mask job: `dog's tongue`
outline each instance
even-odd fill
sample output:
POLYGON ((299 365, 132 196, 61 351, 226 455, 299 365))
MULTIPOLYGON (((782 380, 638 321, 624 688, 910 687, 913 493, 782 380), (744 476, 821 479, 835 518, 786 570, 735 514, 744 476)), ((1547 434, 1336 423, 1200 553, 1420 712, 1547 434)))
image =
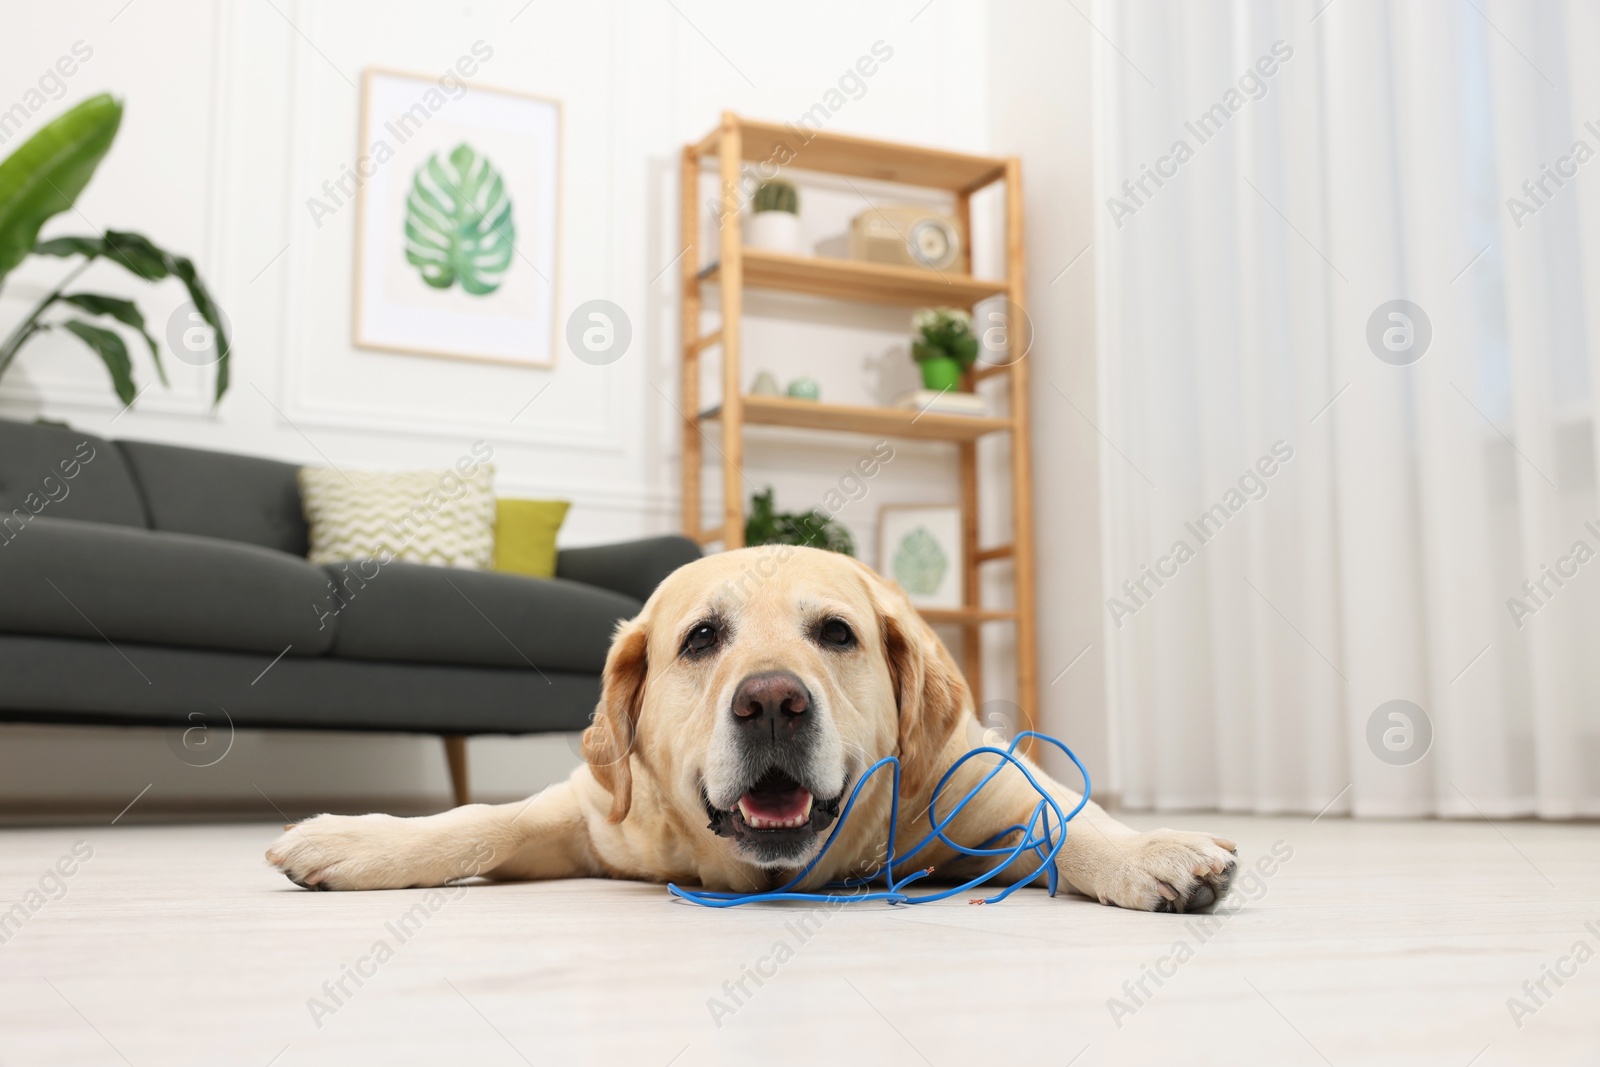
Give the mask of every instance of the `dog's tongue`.
POLYGON ((748 793, 739 799, 746 816, 757 816, 763 819, 795 819, 811 810, 811 794, 804 789, 793 789, 783 793, 748 793))
POLYGON ((744 814, 744 820, 754 827, 793 827, 804 824, 811 816, 811 791, 793 782, 762 782, 739 799, 739 811, 744 814))

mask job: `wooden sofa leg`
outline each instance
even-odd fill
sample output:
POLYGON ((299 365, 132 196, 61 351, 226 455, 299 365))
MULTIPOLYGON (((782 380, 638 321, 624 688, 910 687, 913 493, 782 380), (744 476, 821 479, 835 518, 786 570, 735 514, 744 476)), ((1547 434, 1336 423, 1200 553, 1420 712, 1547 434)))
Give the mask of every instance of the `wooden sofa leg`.
POLYGON ((468 770, 466 737, 462 735, 443 735, 455 806, 459 807, 471 803, 468 770))

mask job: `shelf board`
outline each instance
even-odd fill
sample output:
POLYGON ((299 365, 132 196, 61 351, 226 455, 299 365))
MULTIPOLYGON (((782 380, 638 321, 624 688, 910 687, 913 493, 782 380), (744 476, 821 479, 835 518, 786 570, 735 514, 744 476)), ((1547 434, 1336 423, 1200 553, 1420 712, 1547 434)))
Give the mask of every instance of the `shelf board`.
POLYGON ((967 607, 952 609, 919 608, 918 611, 929 624, 953 624, 969 626, 991 621, 1009 621, 1017 619, 1017 613, 1012 610, 994 610, 967 607))
MULTIPOLYGON (((742 398, 743 420, 746 424, 780 426, 903 438, 960 442, 972 441, 987 434, 1011 429, 1010 419, 927 412, 920 413, 906 409, 835 404, 784 397, 748 395, 742 398)), ((704 421, 717 421, 722 413, 719 405, 704 412, 699 417, 704 421)))
MULTIPOLYGON (((742 158, 747 161, 771 163, 775 165, 959 192, 970 191, 1004 178, 1005 159, 863 138, 797 126, 738 118, 742 158)), ((721 134, 716 131, 697 146, 702 155, 715 153, 721 134)))
MULTIPOLYGON (((871 303, 885 303, 912 306, 955 306, 970 308, 981 300, 1007 293, 1008 287, 1005 281, 979 279, 963 274, 840 259, 798 256, 750 248, 743 249, 743 285, 748 289, 778 290, 871 303)), ((702 280, 719 281, 721 263, 713 263, 701 271, 702 280)))

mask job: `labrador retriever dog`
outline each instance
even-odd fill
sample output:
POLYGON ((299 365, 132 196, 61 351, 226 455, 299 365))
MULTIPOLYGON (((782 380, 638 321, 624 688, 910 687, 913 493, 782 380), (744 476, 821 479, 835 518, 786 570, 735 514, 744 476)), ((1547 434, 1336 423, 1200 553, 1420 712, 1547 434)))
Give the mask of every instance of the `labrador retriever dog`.
MULTIPOLYGON (((992 769, 995 757, 981 754, 963 765, 936 799, 932 794, 943 772, 986 740, 967 685, 942 642, 896 587, 850 557, 808 548, 766 545, 712 555, 679 568, 660 585, 637 617, 619 625, 604 668, 600 701, 582 740, 585 766, 524 802, 497 805, 473 804, 428 817, 321 815, 286 830, 266 853, 269 861, 298 885, 319 891, 435 887, 466 877, 515 880, 609 877, 750 893, 780 887, 817 855, 832 830, 838 839, 798 889, 808 890, 882 869, 893 786, 888 772, 872 775, 844 824, 834 827, 851 789, 876 760, 894 754, 901 762, 898 839, 903 849, 927 835, 930 803, 946 811, 992 769)), ((1082 896, 1133 910, 1185 912, 1209 909, 1227 892, 1237 867, 1234 843, 1208 833, 1130 829, 1090 802, 1073 821, 1055 861, 1061 881, 1082 896)), ((1016 767, 1006 766, 945 831, 952 840, 974 846, 1031 819, 1040 796, 1016 767)), ((994 866, 935 841, 914 860, 945 880, 965 881, 994 866)), ((1080 797, 1030 764, 1037 779, 1068 812, 1080 797)), ((1040 861, 1026 852, 991 885, 1032 876, 1040 861)))

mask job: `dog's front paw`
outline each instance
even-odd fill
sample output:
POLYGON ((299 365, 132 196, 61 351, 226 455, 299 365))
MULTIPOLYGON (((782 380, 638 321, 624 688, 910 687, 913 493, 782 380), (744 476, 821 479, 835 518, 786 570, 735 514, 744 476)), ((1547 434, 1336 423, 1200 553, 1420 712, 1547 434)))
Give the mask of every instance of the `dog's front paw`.
POLYGON ((287 827, 266 853, 267 860, 296 884, 312 890, 357 890, 403 888, 415 884, 395 861, 401 851, 398 846, 402 820, 383 814, 348 816, 323 814, 300 824, 287 827))
POLYGON ((1209 910, 1229 891, 1237 871, 1237 850, 1234 842, 1209 834, 1159 829, 1135 834, 1118 842, 1121 859, 1116 869, 1104 872, 1098 894, 1101 903, 1137 910, 1188 913, 1209 910))

